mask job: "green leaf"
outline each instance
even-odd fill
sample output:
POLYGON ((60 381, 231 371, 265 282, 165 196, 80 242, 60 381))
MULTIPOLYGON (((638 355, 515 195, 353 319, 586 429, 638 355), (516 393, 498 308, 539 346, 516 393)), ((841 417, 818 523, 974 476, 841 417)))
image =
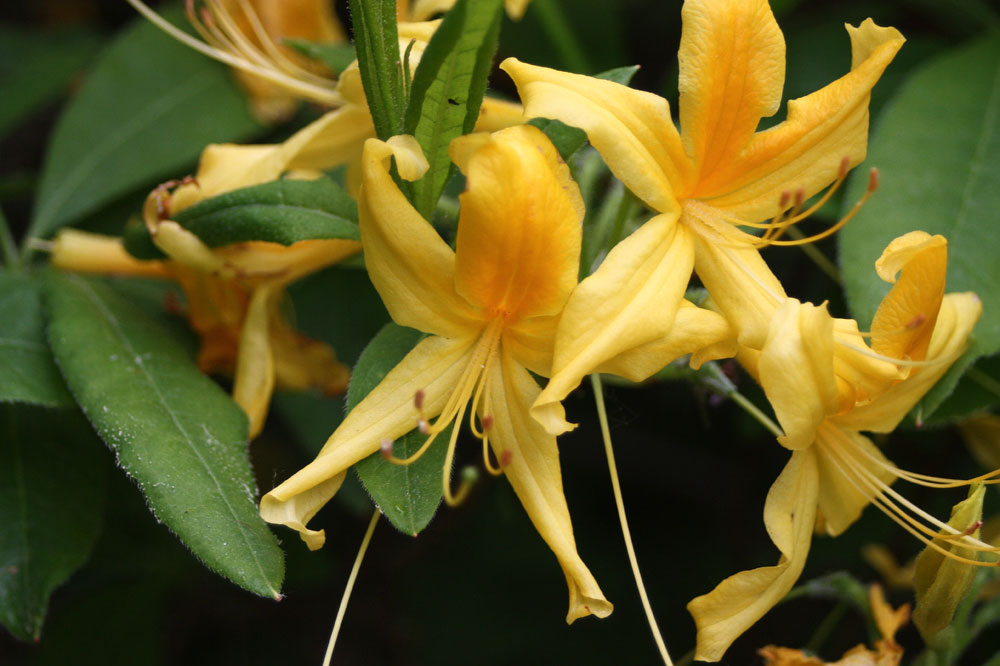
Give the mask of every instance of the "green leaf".
POLYGON ((634 76, 641 67, 638 65, 613 68, 594 75, 595 78, 609 80, 624 85, 628 86, 634 76))
POLYGON ((971 365, 962 367, 961 379, 955 385, 954 390, 940 404, 931 417, 924 422, 931 424, 955 422, 1000 403, 1000 354, 985 358, 981 358, 971 365))
POLYGON ((364 89, 378 138, 385 140, 402 132, 404 108, 403 82, 400 62, 399 41, 396 22, 396 4, 394 0, 350 0, 350 5, 358 63, 364 89))
POLYGON ((73 75, 84 65, 100 44, 99 36, 96 32, 81 29, 36 31, 9 25, 0 25, 0 90, 4 90, 4 102, 0 107, 0 137, 4 136, 26 115, 55 97, 68 86, 73 75))
POLYGON ((40 284, 31 278, 0 271, 0 366, 3 370, 0 374, 0 403, 11 401, 31 403, 52 407, 76 407, 55 365, 45 335, 45 327, 40 284))
MULTIPOLYGON (((388 520, 400 531, 415 536, 430 522, 442 498, 442 471, 446 450, 445 444, 452 433, 450 427, 438 434, 438 440, 419 459, 407 466, 395 464, 385 460, 379 451, 359 462, 355 467, 365 487, 388 520)), ((364 351, 353 371, 347 398, 348 412, 379 384, 382 380, 422 338, 423 333, 390 322, 379 332, 364 351)), ((406 457, 415 453, 428 437, 415 430, 395 441, 394 452, 397 457, 406 457)), ((400 400, 412 400, 414 396, 400 396, 400 400)))
POLYGON ((295 38, 287 38, 282 41, 308 57, 324 64, 337 75, 344 71, 357 57, 355 45, 351 43, 321 43, 295 38))
POLYGON ((247 241, 267 241, 288 245, 302 240, 315 239, 343 239, 360 240, 357 218, 357 203, 338 185, 327 177, 314 180, 281 179, 271 182, 227 192, 203 201, 177 214, 173 219, 194 233, 209 246, 216 247, 247 241))
POLYGON ((0 515, 3 519, 0 529, 0 622, 21 640, 37 640, 40 636, 51 593, 87 560, 101 527, 105 489, 106 469, 105 455, 88 425, 76 410, 50 410, 35 406, 0 404, 0 515))
POLYGON ((413 185, 413 205, 426 219, 430 219, 442 191, 454 169, 448 154, 448 146, 455 137, 471 132, 477 121, 499 35, 501 8, 501 0, 459 0, 446 14, 423 54, 414 76, 405 118, 405 133, 413 135, 419 143, 431 167, 424 177, 413 185))
MULTIPOLYGON (((865 326, 890 286, 878 279, 872 266, 891 239, 915 229, 943 235, 949 240, 948 292, 975 291, 983 301, 983 316, 976 329, 965 365, 979 356, 1000 352, 1000 262, 996 261, 996 212, 1000 207, 1000 36, 995 36, 937 58, 916 72, 887 107, 873 134, 867 163, 881 170, 881 187, 840 235, 840 259, 848 300, 854 316, 865 326)), ((961 372, 957 369, 947 375, 921 402, 924 416, 929 416, 953 390, 961 372)), ((859 169, 852 176, 845 199, 848 205, 862 196, 868 176, 859 169)))
POLYGON ((51 320, 48 338, 72 393, 97 431, 117 456, 119 465, 137 482, 156 518, 165 523, 206 566, 253 593, 277 598, 283 572, 283 556, 275 538, 258 514, 255 482, 247 456, 247 424, 245 415, 216 384, 198 370, 187 351, 168 335, 167 331, 102 281, 53 272, 46 275, 46 288, 51 320))
MULTIPOLYGON (((29 236, 43 236, 136 188, 178 175, 193 163, 207 143, 240 140, 260 129, 247 110, 246 100, 223 65, 214 62, 171 39, 140 17, 101 54, 83 88, 67 107, 54 130, 46 156, 29 236)), ((182 11, 168 11, 164 15, 184 23, 182 11)))
POLYGON ((532 118, 527 124, 535 126, 543 131, 559 152, 565 162, 588 143, 587 134, 581 129, 567 125, 558 120, 542 118, 532 118))

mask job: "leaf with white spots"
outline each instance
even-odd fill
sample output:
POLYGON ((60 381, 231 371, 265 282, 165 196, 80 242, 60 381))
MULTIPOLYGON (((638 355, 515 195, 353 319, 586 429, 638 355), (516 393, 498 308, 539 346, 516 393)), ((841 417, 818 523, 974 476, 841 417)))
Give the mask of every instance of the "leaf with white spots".
POLYGON ((171 338, 167 330, 100 280, 52 272, 46 275, 46 292, 50 313, 49 339, 56 359, 70 389, 95 429, 117 456, 120 467, 137 482, 155 517, 167 525, 206 566, 246 589, 259 595, 278 598, 283 574, 283 553, 257 511, 257 490, 247 454, 247 424, 245 416, 220 387, 200 372, 186 350, 171 338))

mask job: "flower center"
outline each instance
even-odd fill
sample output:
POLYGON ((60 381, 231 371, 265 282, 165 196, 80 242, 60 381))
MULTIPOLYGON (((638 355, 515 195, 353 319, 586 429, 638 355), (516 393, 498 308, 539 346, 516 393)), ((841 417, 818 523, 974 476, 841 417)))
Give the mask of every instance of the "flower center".
POLYGON ((501 339, 506 319, 501 313, 490 318, 470 352, 465 368, 437 418, 432 423, 423 415, 424 391, 418 391, 414 398, 414 404, 420 414, 417 427, 427 438, 414 454, 406 458, 399 458, 392 454, 393 442, 387 440, 382 443, 382 456, 394 464, 408 465, 419 459, 434 442, 439 434, 451 427, 451 432, 442 474, 443 495, 446 502, 453 506, 463 502, 475 479, 465 474, 458 490, 452 493, 450 478, 460 425, 470 402, 472 406, 469 418, 469 426, 474 435, 481 440, 484 465, 488 472, 494 475, 502 474, 502 467, 509 463, 512 452, 508 450, 499 456, 499 465, 494 465, 490 459, 489 448, 489 433, 494 423, 494 416, 486 412, 490 403, 490 376, 495 363, 499 360, 501 339))

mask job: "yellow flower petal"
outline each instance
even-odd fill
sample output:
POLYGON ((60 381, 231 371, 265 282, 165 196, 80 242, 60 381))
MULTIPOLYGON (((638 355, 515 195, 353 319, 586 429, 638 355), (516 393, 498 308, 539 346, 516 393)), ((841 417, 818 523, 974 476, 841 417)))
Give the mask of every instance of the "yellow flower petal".
POLYGON ((693 615, 698 629, 695 660, 718 662, 734 640, 782 599, 794 585, 802 571, 809 551, 816 514, 818 479, 816 460, 812 449, 795 452, 769 491, 765 505, 764 520, 769 535, 782 554, 778 565, 745 571, 728 577, 711 592, 696 598, 688 604, 688 610, 693 615))
POLYGON ((982 303, 974 293, 948 293, 943 299, 937 322, 930 343, 926 359, 931 365, 916 369, 904 380, 893 386, 871 403, 859 406, 848 413, 832 417, 833 421, 846 430, 865 430, 875 432, 891 432, 914 406, 944 374, 966 348, 969 335, 981 315, 982 303))
POLYGON ((831 536, 837 536, 855 522, 869 502, 869 498, 858 490, 860 482, 847 476, 844 459, 850 459, 854 467, 865 467, 869 473, 887 483, 891 483, 896 477, 874 461, 879 461, 887 465, 892 465, 874 444, 867 438, 854 431, 843 430, 832 423, 825 423, 818 429, 816 446, 820 481, 819 508, 822 519, 820 523, 824 532, 831 536))
POLYGON ((847 26, 852 42, 853 64, 850 73, 808 96, 789 101, 787 120, 775 127, 755 135, 742 153, 734 154, 698 186, 698 196, 710 204, 746 221, 755 222, 771 218, 779 212, 782 192, 794 192, 801 189, 807 199, 837 178, 843 158, 848 157, 850 167, 859 164, 866 156, 870 91, 905 40, 895 28, 881 28, 868 19, 859 28, 847 26))
POLYGON ((943 236, 914 231, 897 238, 890 243, 876 263, 876 270, 882 279, 895 284, 878 308, 872 323, 872 348, 875 352, 895 358, 921 360, 926 354, 944 295, 947 266, 947 241, 943 236), (898 281, 896 275, 902 273, 898 281))
POLYGON ((282 144, 266 145, 211 144, 203 150, 196 178, 197 183, 180 187, 172 194, 170 211, 174 214, 206 198, 232 190, 275 180, 287 171, 298 169, 329 169, 357 158, 365 140, 375 134, 370 114, 366 106, 348 104, 326 114, 297 132, 282 144))
POLYGON ((301 491, 285 501, 281 501, 269 494, 261 498, 260 513, 263 519, 269 523, 284 525, 299 532, 301 538, 310 550, 317 550, 325 544, 325 530, 310 530, 306 524, 338 491, 346 477, 346 470, 301 491))
POLYGON ((483 100, 474 130, 478 132, 491 132, 520 124, 525 122, 523 107, 518 103, 487 96, 483 100))
POLYGON ((828 415, 836 413, 838 407, 836 382, 833 370, 833 321, 824 305, 818 307, 789 299, 775 310, 768 338, 759 356, 757 368, 761 384, 785 433, 778 441, 788 449, 799 450, 811 446, 815 438, 816 430, 828 415))
POLYGON ((773 311, 786 297, 785 291, 764 260, 748 235, 725 222, 717 219, 717 213, 710 208, 692 199, 685 203, 681 221, 694 230, 695 265, 698 276, 709 291, 716 308, 729 320, 735 331, 739 344, 759 350, 767 336, 773 311))
MULTIPOLYGON (((682 300, 673 325, 668 334, 664 337, 626 351, 598 366, 594 372, 615 374, 635 382, 644 380, 681 356, 694 354, 725 341, 732 340, 734 335, 729 323, 718 313, 703 309, 686 300, 682 300)), ((702 353, 697 365, 709 360, 708 355, 702 353)), ((725 357, 732 356, 735 351, 731 346, 725 349, 732 352, 725 357)))
POLYGON ((565 413, 560 403, 594 368, 628 350, 665 337, 671 330, 691 273, 693 255, 691 234, 670 215, 660 215, 649 221, 611 250, 596 272, 581 282, 571 295, 562 316, 557 335, 551 379, 531 410, 550 434, 556 435, 575 427, 565 421, 565 413))
POLYGON ((322 545, 322 535, 306 531, 305 525, 316 510, 316 493, 329 499, 323 487, 358 461, 379 450, 383 439, 393 440, 414 429, 420 416, 413 402, 417 391, 424 391, 423 414, 431 418, 441 411, 466 367, 474 339, 455 340, 434 336, 422 341, 351 411, 326 443, 314 461, 265 495, 261 502, 261 515, 268 521, 289 525, 300 532, 304 540, 322 545))
POLYGON ((454 289, 455 255, 430 224, 421 217, 398 188, 388 171, 391 156, 400 155, 400 173, 404 176, 413 174, 416 159, 412 148, 372 139, 367 142, 363 158, 363 186, 359 201, 360 226, 366 261, 370 276, 392 317, 399 324, 446 337, 462 337, 481 322, 481 318, 468 303, 454 289))
POLYGON ((856 405, 874 400, 890 387, 907 376, 911 368, 901 368, 893 363, 873 357, 867 352, 868 346, 855 320, 836 318, 834 322, 834 338, 835 342, 834 371, 837 378, 840 407, 839 411, 848 411, 856 405))
POLYGON ((547 433, 530 415, 529 409, 539 392, 539 388, 527 371, 513 360, 509 354, 503 353, 500 367, 495 366, 489 377, 489 398, 488 413, 495 418, 489 433, 492 446, 499 460, 508 461, 503 470, 536 529, 555 554, 566 577, 569 590, 569 607, 567 623, 591 614, 601 617, 607 617, 613 610, 612 604, 606 600, 597 583, 577 552, 570 517, 563 490, 556 438, 547 433))
POLYGON ((501 65, 517 85, 527 117, 554 118, 585 131, 591 143, 601 154, 612 171, 632 192, 654 210, 663 213, 679 213, 676 191, 683 191, 691 167, 671 118, 668 102, 661 97, 608 81, 525 64, 509 57, 501 65))
POLYGON ((58 268, 75 272, 148 277, 168 277, 168 270, 162 261, 141 261, 136 259, 125 250, 121 238, 106 236, 68 228, 60 230, 54 239, 50 257, 51 264, 58 268))
POLYGON ((558 314, 577 283, 584 206, 578 188, 551 142, 536 127, 521 125, 496 132, 484 143, 478 142, 474 153, 466 159, 456 160, 467 177, 467 190, 459 196, 461 209, 456 246, 455 289, 467 300, 485 312, 504 314, 510 320, 558 314))
POLYGON ((247 414, 249 421, 249 436, 251 440, 258 435, 265 421, 274 387, 275 379, 274 360, 270 344, 269 323, 274 305, 272 288, 260 287, 253 292, 240 335, 238 356, 233 389, 233 399, 247 414))
MULTIPOLYGON (((744 149, 762 117, 773 115, 779 109, 785 73, 785 46, 783 37, 766 0, 686 0, 682 9, 683 28, 679 53, 679 111, 684 146, 700 174, 712 174, 744 149)), ((689 194, 699 198, 700 190, 689 194)))
POLYGON ((538 317, 519 321, 515 326, 505 327, 503 335, 503 347, 519 363, 535 373, 545 377, 550 376, 559 315, 544 317, 538 317))

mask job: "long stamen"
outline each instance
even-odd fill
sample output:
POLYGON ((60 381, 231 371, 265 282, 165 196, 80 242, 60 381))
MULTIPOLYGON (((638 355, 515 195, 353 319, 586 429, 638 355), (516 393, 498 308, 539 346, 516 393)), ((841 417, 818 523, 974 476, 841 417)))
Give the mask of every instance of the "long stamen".
POLYGON ((953 353, 945 356, 927 360, 917 360, 903 359, 887 356, 876 352, 864 346, 860 346, 840 340, 835 340, 835 343, 869 357, 881 361, 897 365, 920 368, 939 366, 943 364, 949 365, 959 358, 965 352, 964 348, 953 353))
POLYGON ((852 453, 858 448, 847 441, 847 446, 824 446, 832 462, 848 482, 867 500, 881 510, 891 519, 909 532, 917 539, 952 559, 976 566, 994 566, 998 563, 974 560, 960 556, 941 546, 934 541, 952 541, 961 547, 969 550, 989 552, 1000 552, 1000 548, 991 546, 969 536, 975 529, 960 531, 928 514, 892 489, 866 467, 851 458, 848 452, 852 453), (904 506, 928 522, 940 528, 944 533, 935 531, 920 523, 915 516, 906 513, 904 506))
POLYGON ((355 582, 375 528, 381 513, 380 509, 376 508, 361 543, 344 592, 342 596, 333 628, 324 657, 323 666, 329 666, 342 623, 355 582))
POLYGON ((326 86, 299 80, 277 69, 270 62, 266 67, 255 64, 239 53, 235 54, 212 46, 189 35, 161 17, 141 0, 126 0, 143 16, 161 30, 179 42, 207 56, 230 66, 260 77, 273 83, 307 100, 333 107, 342 105, 344 101, 340 94, 332 88, 335 82, 329 81, 326 86))
MULTIPOLYGON (((452 469, 454 456, 459 428, 454 428, 451 435, 442 472, 442 482, 443 496, 446 503, 450 506, 456 506, 462 503, 470 490, 472 485, 472 481, 463 475, 458 491, 453 494, 451 488, 450 474, 452 469)), ((463 405, 459 416, 457 420, 460 422, 467 405, 463 405)))
POLYGON ((610 433, 604 401, 602 384, 599 375, 594 373, 591 378, 608 465, 614 495, 620 523, 631 567, 648 623, 662 660, 666 666, 674 666, 672 662, 652 611, 638 565, 628 525, 612 446, 610 433))
POLYGON ((864 456, 870 461, 897 477, 921 486, 945 489, 969 486, 974 483, 995 484, 1000 483, 1000 479, 994 477, 1000 476, 1000 469, 969 479, 955 479, 922 474, 908 471, 887 463, 858 447, 857 452, 864 456))
MULTIPOLYGON (((784 241, 771 239, 765 240, 761 238, 761 245, 792 246, 819 241, 834 234, 849 223, 876 190, 879 183, 879 173, 877 169, 872 169, 869 175, 869 181, 867 190, 860 200, 853 206, 850 212, 835 224, 822 232, 800 239, 784 241)), ((796 216, 796 223, 805 217, 796 216)))

